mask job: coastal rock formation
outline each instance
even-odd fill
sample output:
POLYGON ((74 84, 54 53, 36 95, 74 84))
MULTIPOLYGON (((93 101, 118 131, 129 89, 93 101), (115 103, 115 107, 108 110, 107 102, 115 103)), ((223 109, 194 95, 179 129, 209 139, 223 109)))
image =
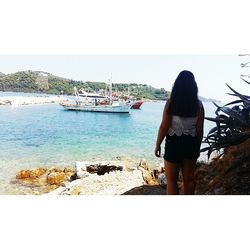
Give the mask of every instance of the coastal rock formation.
POLYGON ((80 178, 84 178, 88 176, 89 175, 85 173, 87 172, 92 174, 95 173, 96 173, 99 175, 103 175, 112 171, 121 171, 125 169, 124 164, 120 163, 122 162, 114 161, 110 161, 92 162, 87 161, 81 162, 77 161, 75 164, 76 172, 78 177, 80 178))
POLYGON ((59 186, 64 184, 64 182, 69 180, 71 176, 75 173, 74 169, 68 168, 60 168, 55 167, 51 168, 36 168, 29 170, 23 170, 19 171, 16 175, 16 182, 13 183, 19 184, 26 187, 31 187, 30 192, 35 194, 40 193, 46 193, 51 191, 59 187, 59 186))
POLYGON ((150 168, 145 160, 140 162, 140 165, 136 164, 128 169, 125 164, 119 161, 107 161, 91 162, 87 161, 81 162, 76 162, 75 169, 65 168, 64 169, 55 167, 51 168, 40 168, 29 170, 22 170, 17 173, 16 178, 20 184, 30 187, 36 192, 63 195, 116 195, 123 194, 129 191, 142 186, 149 191, 154 189, 148 186, 155 186, 154 191, 156 193, 162 192, 162 188, 157 191, 156 186, 160 187, 157 180, 154 176, 154 171, 150 168))
POLYGON ((48 170, 47 181, 48 184, 53 185, 58 185, 68 180, 70 180, 70 177, 75 174, 75 171, 69 168, 59 169, 61 168, 52 168, 48 170))
MULTIPOLYGON (((128 169, 123 163, 119 162, 76 162, 75 169, 67 168, 52 168, 48 169, 44 168, 40 168, 29 170, 23 170, 17 173, 16 177, 19 182, 29 187, 34 188, 34 194, 48 193, 52 195, 145 195, 164 195, 166 192, 166 178, 163 167, 159 167, 155 169, 150 169, 146 161, 144 160, 128 169), (105 170, 106 169, 105 173, 100 175, 99 173, 105 170)), ((196 176, 196 194, 250 194, 250 157, 249 153, 250 143, 250 139, 242 144, 226 149, 223 158, 214 160, 208 164, 200 162, 197 163, 196 176)), ((183 184, 181 174, 178 183, 180 194, 183 194, 183 184)))
POLYGON ((143 179, 144 179, 146 184, 150 185, 154 185, 158 184, 157 180, 154 176, 154 172, 150 169, 146 160, 142 160, 139 165, 138 169, 142 172, 143 179))
POLYGON ((162 163, 162 165, 153 169, 153 174, 155 178, 158 178, 159 175, 163 173, 165 173, 165 171, 163 165, 162 163))
POLYGON ((42 168, 38 168, 34 169, 28 170, 23 170, 19 171, 16 175, 16 179, 26 179, 28 178, 33 179, 41 176, 45 174, 47 170, 48 169, 42 168))
POLYGON ((165 187, 166 187, 167 183, 166 174, 164 173, 160 173, 162 174, 159 174, 158 178, 158 182, 160 186, 165 187))
POLYGON ((53 184, 57 185, 62 183, 63 182, 67 179, 67 177, 64 172, 51 172, 53 173, 49 173, 47 176, 47 183, 53 185, 53 184))
POLYGON ((145 169, 145 170, 149 170, 149 168, 148 163, 146 159, 142 159, 140 162, 139 166, 145 169))
POLYGON ((146 183, 141 170, 134 170, 126 171, 125 164, 119 161, 103 161, 93 162, 87 161, 81 162, 77 161, 75 165, 75 170, 76 174, 73 178, 71 177, 72 181, 67 183, 64 187, 60 187, 49 194, 70 195, 95 195, 93 194, 102 195, 116 195, 121 194, 135 187, 146 183))
POLYGON ((162 186, 156 185, 141 185, 143 186, 136 187, 122 194, 123 195, 165 195, 166 193, 166 189, 161 187, 162 186))
POLYGON ((148 186, 158 184, 157 180, 154 177, 153 171, 149 167, 146 160, 142 160, 139 165, 137 165, 127 168, 124 163, 117 161, 111 161, 91 162, 87 161, 83 162, 76 162, 75 168, 77 179, 75 179, 71 182, 67 183, 64 187, 60 187, 49 194, 56 195, 116 195, 123 194, 135 188, 142 186, 148 186))
POLYGON ((122 194, 127 191, 135 187, 145 184, 141 171, 137 170, 131 172, 123 171, 116 171, 104 174, 104 175, 91 174, 87 178, 79 179, 69 183, 65 187, 61 187, 48 194, 55 195, 72 195, 76 194, 80 195, 117 195, 122 194))

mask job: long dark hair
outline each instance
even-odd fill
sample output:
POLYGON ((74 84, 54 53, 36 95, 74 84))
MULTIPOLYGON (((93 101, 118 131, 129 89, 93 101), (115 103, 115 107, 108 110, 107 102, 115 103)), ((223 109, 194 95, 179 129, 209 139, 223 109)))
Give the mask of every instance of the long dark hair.
POLYGON ((196 83, 195 78, 192 72, 185 70, 181 72, 180 72, 174 83, 171 94, 168 113, 171 115, 177 115, 183 117, 193 117, 197 116, 198 110, 199 101, 198 98, 198 88, 196 83))

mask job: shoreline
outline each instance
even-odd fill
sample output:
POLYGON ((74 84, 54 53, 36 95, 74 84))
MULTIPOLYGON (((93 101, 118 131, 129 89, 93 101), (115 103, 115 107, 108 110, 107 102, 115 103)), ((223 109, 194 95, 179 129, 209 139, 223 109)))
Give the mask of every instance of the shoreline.
MULTIPOLYGON (((120 160, 102 161, 76 161, 74 167, 42 167, 30 169, 23 169, 17 172, 11 179, 8 185, 12 187, 15 193, 10 192, 4 194, 23 195, 164 195, 166 189, 167 183, 163 165, 156 167, 149 166, 147 160, 143 159, 139 163, 134 162, 126 163, 120 160)), ((249 157, 249 146, 250 140, 239 145, 228 148, 222 158, 214 158, 208 163, 197 161, 195 174, 196 182, 196 195, 243 194, 250 194, 250 179, 248 174, 250 170, 249 157), (234 157, 237 152, 238 157, 234 157)), ((179 193, 183 195, 183 182, 180 174, 178 181, 179 193)))
POLYGON ((61 102, 69 100, 67 97, 61 96, 2 96, 4 97, 0 97, 0 106, 10 106, 14 107, 26 105, 45 104, 50 104, 54 103, 58 104, 61 102))
MULTIPOLYGON (((16 195, 118 195, 145 194, 154 195, 165 194, 166 185, 167 185, 163 162, 158 165, 150 166, 146 158, 139 161, 141 162, 116 160, 102 160, 80 161, 76 161, 74 167, 70 166, 64 167, 66 166, 43 166, 32 168, 23 168, 17 171, 9 180, 8 184, 6 183, 8 190, 13 190, 14 193, 10 192, 9 195, 13 194, 16 195)), ((196 166, 207 166, 209 165, 199 160, 196 166)), ((182 180, 180 179, 177 184, 182 188, 182 180)))
MULTIPOLYGON (((32 96, 24 95, 25 96, 14 95, 0 96, 0 107, 3 106, 14 106, 14 107, 26 105, 45 104, 57 103, 58 104, 61 102, 65 102, 69 101, 69 96, 59 95, 54 95, 35 93, 29 93, 21 92, 19 93, 28 94, 33 94, 32 96), (37 95, 37 96, 34 95, 38 94, 37 95)), ((166 101, 164 100, 145 99, 144 102, 155 103, 163 103, 166 101)), ((16 92, 12 92, 10 93, 14 93, 16 92)))
POLYGON ((164 172, 163 168, 150 169, 147 162, 144 158, 139 164, 126 164, 121 161, 75 161, 75 167, 67 167, 63 168, 55 167, 46 168, 42 167, 30 169, 24 169, 17 172, 15 179, 13 177, 10 185, 20 189, 20 194, 24 194, 28 195, 32 194, 41 195, 45 194, 52 195, 120 195, 142 186, 158 186, 163 193, 165 189, 159 186, 158 176, 164 172))
MULTIPOLYGON (((152 174, 155 170, 158 173, 161 168, 161 172, 163 172, 164 163, 163 158, 155 159, 159 161, 151 162, 150 159, 140 158, 135 159, 131 158, 116 157, 114 158, 102 158, 82 159, 79 161, 75 161, 69 164, 62 164, 56 163, 52 164, 37 164, 27 165, 23 164, 17 169, 2 177, 1 186, 1 194, 7 194, 22 195, 43 194, 47 193, 47 189, 53 191, 56 186, 48 186, 46 182, 46 178, 42 180, 30 178, 26 179, 22 182, 18 182, 15 177, 19 172, 26 171, 27 177, 29 177, 29 173, 35 172, 33 176, 37 174, 37 169, 46 169, 47 172, 50 169, 57 169, 57 172, 61 172, 61 170, 66 169, 71 169, 75 174, 77 167, 78 163, 84 162, 94 166, 97 162, 101 163, 110 162, 123 166, 123 169, 128 170, 135 170, 141 165, 142 161, 146 167, 148 172, 152 174)), ((206 165, 209 164, 201 159, 198 160, 198 164, 206 165)), ((96 179, 93 176, 94 180, 100 179, 98 180, 101 181, 100 177, 96 179)), ((116 180, 116 175, 112 177, 116 180)), ((112 178, 107 176, 104 178, 112 178)), ((131 176, 127 178, 134 178, 131 176)), ((130 190, 124 190, 127 192, 130 190)), ((118 182, 116 185, 119 186, 118 182)))

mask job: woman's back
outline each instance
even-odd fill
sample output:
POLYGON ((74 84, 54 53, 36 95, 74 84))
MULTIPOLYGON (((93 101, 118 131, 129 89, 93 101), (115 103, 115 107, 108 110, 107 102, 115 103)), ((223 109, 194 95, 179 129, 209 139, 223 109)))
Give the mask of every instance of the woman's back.
POLYGON ((180 136, 183 134, 187 135, 196 136, 196 128, 197 118, 199 117, 188 117, 172 116, 172 123, 170 128, 169 129, 168 134, 171 136, 175 134, 178 136, 180 136))
MULTIPOLYGON (((172 116, 171 126, 170 127, 168 131, 168 134, 171 136, 175 134, 178 136, 180 136, 183 134, 187 135, 196 136, 197 132, 196 130, 196 126, 198 118, 198 111, 197 114, 197 116, 193 117, 183 117, 175 115, 172 116)), ((201 101, 199 101, 199 110, 201 109, 202 105, 201 101)))

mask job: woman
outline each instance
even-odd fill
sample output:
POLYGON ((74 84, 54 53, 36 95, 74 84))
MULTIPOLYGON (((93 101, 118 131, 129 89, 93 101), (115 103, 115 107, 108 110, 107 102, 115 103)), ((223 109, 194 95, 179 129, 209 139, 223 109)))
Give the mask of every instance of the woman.
POLYGON ((173 86, 170 98, 166 103, 163 113, 162 121, 159 130, 155 150, 155 155, 160 158, 161 152, 161 143, 166 136, 164 162, 165 171, 167 179, 167 194, 177 194, 179 193, 177 181, 178 181, 179 171, 181 168, 184 186, 184 194, 194 194, 195 188, 195 184, 194 175, 197 158, 199 157, 200 146, 203 138, 204 110, 202 103, 198 98, 198 88, 193 74, 189 71, 182 71, 178 76, 173 86))

